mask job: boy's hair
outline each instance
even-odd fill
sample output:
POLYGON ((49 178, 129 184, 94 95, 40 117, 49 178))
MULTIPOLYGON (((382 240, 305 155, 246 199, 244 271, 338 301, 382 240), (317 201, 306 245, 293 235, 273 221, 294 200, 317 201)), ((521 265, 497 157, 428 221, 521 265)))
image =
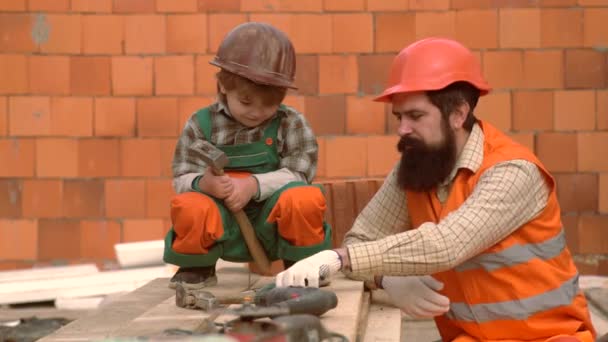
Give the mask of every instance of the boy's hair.
POLYGON ((269 106, 281 104, 287 94, 287 88, 275 86, 256 83, 246 78, 222 69, 216 74, 218 82, 218 93, 222 101, 226 103, 225 95, 219 91, 219 84, 220 82, 227 91, 236 90, 241 94, 251 97, 257 97, 261 98, 263 104, 269 106))

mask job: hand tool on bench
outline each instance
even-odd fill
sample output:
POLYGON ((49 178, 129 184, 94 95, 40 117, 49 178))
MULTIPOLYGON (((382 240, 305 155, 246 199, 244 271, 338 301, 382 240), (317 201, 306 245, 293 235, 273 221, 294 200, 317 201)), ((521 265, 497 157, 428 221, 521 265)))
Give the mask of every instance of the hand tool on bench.
MULTIPOLYGON (((261 244, 255 235, 255 231, 245 212, 242 209, 234 213, 233 213, 240 228, 241 233, 246 243, 248 249, 255 263, 259 268, 261 272, 267 275, 271 275, 271 264, 261 244)), ((198 148, 202 158, 211 169, 214 174, 219 176, 224 175, 224 168, 229 162, 229 160, 224 152, 208 142, 204 142, 198 148)))

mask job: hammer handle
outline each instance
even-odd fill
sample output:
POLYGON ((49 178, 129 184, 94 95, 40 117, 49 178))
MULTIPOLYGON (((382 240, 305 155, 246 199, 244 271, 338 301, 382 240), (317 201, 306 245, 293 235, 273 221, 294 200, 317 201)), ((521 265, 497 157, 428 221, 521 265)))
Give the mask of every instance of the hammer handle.
MULTIPOLYGON (((254 261, 257 265, 262 273, 266 275, 271 275, 271 264, 264 250, 256 236, 255 231, 249 219, 242 209, 234 213, 234 215, 238 224, 242 235, 245 241, 251 255, 254 261)), ((224 170, 222 169, 213 168, 214 175, 220 176, 224 175, 224 170)))

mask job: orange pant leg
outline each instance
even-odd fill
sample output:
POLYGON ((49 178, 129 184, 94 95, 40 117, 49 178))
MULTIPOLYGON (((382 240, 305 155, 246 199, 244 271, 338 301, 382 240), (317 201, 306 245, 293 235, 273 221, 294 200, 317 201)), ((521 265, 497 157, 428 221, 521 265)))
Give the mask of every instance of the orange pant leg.
POLYGON ((208 249, 222 236, 224 232, 219 208, 211 198, 203 194, 195 192, 186 192, 174 196, 171 201, 171 218, 175 235, 175 239, 172 246, 175 252, 186 254, 204 254, 208 253, 208 249))
POLYGON ((276 222, 278 226, 278 232, 280 236, 294 246, 309 246, 324 242, 324 233, 323 224, 326 207, 326 201, 320 189, 314 186, 302 186, 287 189, 280 195, 267 220, 272 223, 276 222))

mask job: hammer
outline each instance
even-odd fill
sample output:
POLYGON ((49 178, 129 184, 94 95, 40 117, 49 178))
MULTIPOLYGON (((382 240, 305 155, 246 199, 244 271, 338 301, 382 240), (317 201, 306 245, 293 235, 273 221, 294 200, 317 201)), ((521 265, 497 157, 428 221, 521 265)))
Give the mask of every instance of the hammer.
POLYGON ((184 288, 182 284, 178 283, 176 286, 176 293, 175 302, 178 307, 189 309, 200 309, 204 311, 211 311, 224 305, 235 304, 242 304, 245 302, 253 301, 255 294, 253 290, 246 291, 238 295, 216 297, 211 292, 199 290, 191 290, 184 288))
MULTIPOLYGON (((271 264, 265 252, 255 234, 254 228, 242 209, 234 213, 237 222, 240 228, 241 233, 245 241, 251 255, 261 272, 267 275, 271 275, 271 264)), ((211 169, 214 174, 218 176, 224 175, 224 171, 223 168, 227 165, 229 161, 225 153, 210 143, 205 141, 199 146, 197 146, 202 158, 211 169)))

